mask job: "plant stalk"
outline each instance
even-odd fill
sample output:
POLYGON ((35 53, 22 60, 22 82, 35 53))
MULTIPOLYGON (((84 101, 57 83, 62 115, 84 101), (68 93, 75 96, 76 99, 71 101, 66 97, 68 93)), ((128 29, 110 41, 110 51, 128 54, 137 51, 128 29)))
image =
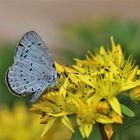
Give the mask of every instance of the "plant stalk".
POLYGON ((102 139, 103 140, 109 140, 104 130, 104 125, 100 124, 99 126, 102 139))

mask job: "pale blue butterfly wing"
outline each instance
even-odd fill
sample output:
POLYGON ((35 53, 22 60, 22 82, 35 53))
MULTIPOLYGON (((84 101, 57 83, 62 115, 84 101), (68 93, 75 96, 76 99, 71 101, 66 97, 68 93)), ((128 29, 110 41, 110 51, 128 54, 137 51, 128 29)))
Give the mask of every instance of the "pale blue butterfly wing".
POLYGON ((31 101, 35 101, 40 96, 43 91, 49 87, 54 85, 56 82, 57 78, 57 74, 52 57, 48 50, 48 49, 43 41, 36 32, 32 31, 30 31, 25 34, 17 46, 17 48, 14 59, 14 64, 9 68, 6 76, 6 80, 9 87, 13 94, 19 96, 24 96, 29 94, 29 93, 33 94, 31 101))

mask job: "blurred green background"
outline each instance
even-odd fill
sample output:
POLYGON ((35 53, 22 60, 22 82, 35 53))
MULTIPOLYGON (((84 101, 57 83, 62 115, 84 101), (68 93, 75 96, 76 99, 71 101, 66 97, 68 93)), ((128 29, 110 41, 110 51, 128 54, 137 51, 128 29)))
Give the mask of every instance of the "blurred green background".
MULTIPOLYGON (((0 55, 0 106, 6 105, 11 109, 17 102, 21 101, 25 103, 29 108, 30 104, 29 101, 29 97, 19 98, 12 95, 9 91, 6 85, 5 80, 5 74, 8 68, 13 62, 13 58, 16 45, 24 33, 29 30, 33 30, 41 32, 41 36, 47 40, 48 40, 48 45, 56 61, 62 64, 74 64, 74 58, 84 59, 87 51, 90 50, 94 53, 98 51, 100 46, 105 46, 106 48, 111 46, 110 37, 113 36, 116 43, 120 43, 122 47, 126 56, 133 55, 134 59, 140 67, 140 24, 136 16, 138 12, 134 13, 135 7, 137 8, 140 4, 136 3, 128 2, 126 8, 123 7, 126 3, 124 2, 120 2, 113 4, 113 2, 104 3, 100 3, 96 1, 96 3, 88 1, 89 2, 63 2, 59 2, 54 3, 49 2, 45 3, 38 3, 34 4, 34 7, 31 11, 32 3, 26 3, 23 7, 21 3, 1 3, 1 9, 6 7, 7 9, 9 8, 11 12, 16 6, 19 13, 14 13, 8 14, 5 16, 1 14, 5 11, 0 12, 0 16, 6 22, 0 25, 1 36, 0 55), (119 14, 117 15, 113 15, 113 7, 108 15, 108 13, 110 6, 115 7, 119 14), (100 13, 97 19, 99 10, 103 13, 107 11, 105 15, 100 13), (17 23, 13 24, 12 19, 17 19, 17 23), (117 16, 121 14, 124 15, 124 18, 117 16), (88 14, 93 12, 93 16, 92 14, 87 18, 88 14), (130 17, 135 16, 135 19, 131 18, 125 18, 131 16, 130 17), (24 15, 28 15, 28 18, 26 20, 24 15), (93 9, 97 9, 94 11, 87 9, 93 9), (42 13, 42 16, 41 16, 37 13, 42 13), (56 29, 52 30, 54 25, 56 29), (133 11, 130 15, 129 11, 133 11), (19 21, 23 16, 23 20, 19 21), (27 10, 23 9, 24 6, 27 10), (120 8, 119 5, 123 5, 120 8), (83 13, 83 7, 85 8, 83 13), (6 34, 3 34, 5 30, 6 34), (16 31, 17 35, 14 35, 16 31), (85 16, 80 16, 83 14, 85 16), (134 7, 130 6, 134 5, 134 7), (86 10, 88 11, 86 14, 86 10), (42 31, 46 30, 46 32, 42 31), (105 8, 102 10, 100 9, 105 8), (8 25, 11 24, 11 26, 8 25)), ((125 100, 126 104, 135 111, 137 117, 131 118, 126 118, 125 123, 115 132, 121 134, 114 138, 114 140, 140 140, 140 109, 139 111, 140 104, 135 104, 128 100, 125 100)))

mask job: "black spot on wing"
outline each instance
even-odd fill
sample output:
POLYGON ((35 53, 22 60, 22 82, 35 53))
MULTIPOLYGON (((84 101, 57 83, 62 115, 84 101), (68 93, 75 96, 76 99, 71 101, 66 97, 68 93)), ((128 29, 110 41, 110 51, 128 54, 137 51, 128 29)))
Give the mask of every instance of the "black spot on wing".
POLYGON ((30 45, 27 47, 30 48, 32 46, 30 45))
POLYGON ((26 56, 28 55, 24 55, 24 58, 28 57, 26 56))

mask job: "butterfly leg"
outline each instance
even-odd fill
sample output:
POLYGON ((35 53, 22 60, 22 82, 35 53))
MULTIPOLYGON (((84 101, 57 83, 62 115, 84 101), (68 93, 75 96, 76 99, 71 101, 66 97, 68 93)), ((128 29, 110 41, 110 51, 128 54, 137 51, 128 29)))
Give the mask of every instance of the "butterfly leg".
POLYGON ((36 92, 34 92, 30 101, 30 102, 34 102, 41 96, 42 92, 38 91, 36 92))

